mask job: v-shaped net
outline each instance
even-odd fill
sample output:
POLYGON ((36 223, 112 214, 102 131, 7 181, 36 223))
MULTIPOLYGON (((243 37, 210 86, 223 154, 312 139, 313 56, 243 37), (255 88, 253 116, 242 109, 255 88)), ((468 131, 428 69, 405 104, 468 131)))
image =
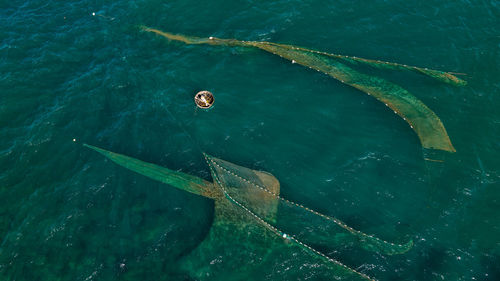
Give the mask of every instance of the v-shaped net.
POLYGON ((326 247, 340 247, 346 244, 366 250, 388 255, 405 253, 413 246, 412 241, 402 244, 398 244, 382 240, 354 229, 337 219, 320 213, 306 206, 287 200, 279 195, 279 188, 272 188, 268 186, 276 186, 277 180, 270 175, 266 178, 264 172, 257 172, 205 154, 207 162, 210 167, 215 184, 219 186, 227 200, 252 216, 255 222, 263 225, 287 242, 294 244, 314 256, 320 258, 341 268, 348 272, 357 274, 361 277, 367 279, 371 278, 343 264, 339 261, 317 250, 309 245, 318 245, 326 247), (276 180, 274 184, 271 179, 276 180))

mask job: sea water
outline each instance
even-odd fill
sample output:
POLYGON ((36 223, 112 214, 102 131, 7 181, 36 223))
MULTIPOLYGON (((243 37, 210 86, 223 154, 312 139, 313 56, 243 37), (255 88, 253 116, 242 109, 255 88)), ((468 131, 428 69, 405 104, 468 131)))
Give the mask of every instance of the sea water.
MULTIPOLYGON (((0 280, 187 280, 189 275, 179 271, 179 261, 204 240, 213 220, 213 202, 166 186, 125 170, 80 144, 87 143, 210 180, 209 170, 202 157, 201 151, 243 166, 270 172, 280 180, 282 196, 341 219, 355 228, 390 241, 415 241, 414 248, 404 255, 390 257, 366 252, 338 255, 336 249, 325 247, 323 252, 379 280, 500 280, 500 81, 500 3, 496 1, 284 1, 29 1, 0 1, 0 280), (140 24, 171 32, 197 36, 259 40, 291 44, 328 52, 396 62, 454 72, 469 83, 464 87, 453 87, 410 72, 396 73, 380 70, 375 73, 404 87, 430 107, 441 119, 457 152, 445 155, 443 163, 426 161, 418 139, 407 123, 371 97, 325 75, 259 50, 200 45, 186 45, 140 31, 140 24), (198 90, 212 90, 216 102, 210 110, 197 109, 192 99, 198 90)), ((267 280, 287 280, 286 272, 277 272, 267 280)))

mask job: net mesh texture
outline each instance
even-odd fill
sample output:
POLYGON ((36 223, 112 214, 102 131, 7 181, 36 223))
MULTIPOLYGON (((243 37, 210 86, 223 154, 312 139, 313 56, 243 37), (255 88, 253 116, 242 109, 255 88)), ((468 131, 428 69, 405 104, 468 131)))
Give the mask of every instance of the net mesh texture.
POLYGON ((290 61, 324 73, 375 98, 387 106, 396 114, 402 117, 418 135, 423 148, 441 150, 451 152, 456 151, 451 142, 444 125, 436 114, 420 100, 400 86, 382 78, 362 73, 352 67, 361 64, 381 69, 404 70, 420 73, 446 83, 457 86, 467 85, 465 81, 448 72, 395 63, 327 53, 290 45, 256 41, 243 41, 232 39, 222 39, 214 37, 204 38, 174 34, 143 26, 142 30, 154 33, 172 40, 180 41, 189 44, 201 44, 251 47, 260 49, 279 56, 290 61))
POLYGON ((363 279, 373 280, 372 278, 345 265, 336 259, 327 255, 312 247, 311 244, 323 245, 330 248, 345 246, 360 247, 365 250, 388 255, 401 254, 406 252, 412 248, 413 244, 411 240, 402 244, 385 241, 372 235, 364 233, 353 228, 336 218, 322 214, 302 204, 293 202, 279 195, 279 182, 272 175, 262 172, 251 170, 205 154, 206 159, 216 186, 221 189, 224 196, 230 203, 237 207, 255 221, 266 228, 276 236, 281 238, 287 243, 300 248, 314 257, 329 263, 345 274, 355 275, 363 279))

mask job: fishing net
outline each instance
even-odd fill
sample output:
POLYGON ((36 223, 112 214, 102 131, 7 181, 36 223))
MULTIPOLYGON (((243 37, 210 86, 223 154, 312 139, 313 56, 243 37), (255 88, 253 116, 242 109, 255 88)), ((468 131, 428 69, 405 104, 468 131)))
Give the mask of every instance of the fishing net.
MULTIPOLYGON (((325 255, 292 236, 288 235, 274 225, 278 224, 278 214, 283 212, 279 197, 280 187, 278 180, 268 173, 249 169, 206 155, 215 183, 211 183, 196 177, 93 146, 85 144, 83 145, 96 151, 117 164, 140 174, 182 190, 214 199, 214 219, 209 232, 203 241, 192 251, 180 260, 181 269, 197 280, 249 280, 247 276, 254 276, 256 281, 270 278, 281 281, 279 271, 287 271, 286 280, 302 280, 314 274, 316 280, 330 280, 334 278, 340 280, 373 280, 366 275, 348 267, 336 260, 325 255), (254 184, 265 188, 272 196, 255 188, 254 184), (243 179, 252 179, 252 183, 243 179), (240 195, 234 194, 238 190, 240 195)), ((335 241, 331 238, 328 243, 335 241)))
POLYGON ((205 154, 206 160, 210 168, 215 185, 222 190, 224 197, 240 211, 275 235, 285 241, 291 246, 300 248, 314 257, 336 266, 338 270, 350 275, 354 274, 363 279, 371 278, 345 265, 333 258, 326 255, 310 246, 310 243, 322 244, 328 247, 337 247, 348 244, 370 251, 389 255, 405 253, 413 246, 412 241, 402 244, 388 242, 356 230, 337 219, 320 213, 300 204, 287 200, 279 195, 279 182, 270 174, 254 171, 205 154))
POLYGON ((182 190, 199 195, 211 198, 217 196, 212 184, 200 178, 180 172, 171 170, 167 168, 142 161, 131 157, 116 153, 87 144, 83 144, 84 146, 94 150, 119 165, 140 174, 163 183, 168 184, 182 190))
POLYGON ((268 173, 247 168, 204 154, 212 175, 214 183, 186 174, 93 146, 83 145, 96 151, 117 164, 140 174, 182 190, 214 199, 214 217, 213 224, 207 236, 198 247, 182 259, 182 268, 195 278, 206 280, 226 280, 223 276, 229 276, 228 280, 244 280, 249 274, 263 278, 277 273, 277 268, 284 267, 287 271, 287 277, 296 276, 297 281, 311 272, 318 276, 334 277, 338 279, 372 280, 369 276, 354 269, 312 247, 313 244, 332 249, 347 247, 349 251, 356 248, 387 255, 406 253, 413 245, 412 241, 402 244, 388 242, 354 229, 336 218, 322 214, 308 207, 288 200, 280 196, 280 183, 275 177, 268 173))
POLYGON ((172 34, 143 26, 144 31, 152 32, 172 40, 176 40, 189 44, 202 44, 253 47, 269 52, 296 63, 322 72, 348 85, 367 93, 383 103, 404 119, 417 134, 424 148, 441 150, 451 152, 455 151, 444 126, 438 116, 422 102, 403 88, 393 83, 381 78, 364 74, 350 67, 362 64, 377 68, 397 70, 406 70, 420 73, 446 83, 462 87, 466 82, 450 73, 441 71, 395 63, 327 53, 290 45, 267 42, 243 41, 232 39, 222 39, 213 37, 205 38, 172 34))
POLYGON ((209 232, 203 241, 191 252, 180 260, 180 268, 196 280, 215 280, 219 281, 228 280, 308 280, 310 275, 315 277, 311 280, 372 280, 367 275, 358 273, 345 266, 339 265, 320 255, 313 254, 309 251, 305 251, 303 247, 277 234, 273 228, 261 221, 251 213, 228 199, 215 200, 214 220, 209 232))

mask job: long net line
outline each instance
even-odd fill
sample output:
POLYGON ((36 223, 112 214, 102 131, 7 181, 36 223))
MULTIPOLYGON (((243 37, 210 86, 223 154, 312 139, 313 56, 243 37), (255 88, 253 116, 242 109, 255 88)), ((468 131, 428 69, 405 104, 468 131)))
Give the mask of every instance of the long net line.
POLYGON ((239 46, 253 46, 261 44, 272 45, 279 47, 288 48, 324 55, 350 62, 361 62, 376 67, 397 70, 408 70, 417 72, 441 81, 447 83, 457 86, 463 86, 468 83, 464 80, 459 78, 451 72, 448 72, 421 67, 414 66, 398 63, 379 60, 361 58, 359 57, 336 54, 290 45, 264 41, 248 41, 232 39, 223 39, 215 37, 209 37, 207 38, 174 34, 145 26, 141 26, 142 30, 155 33, 173 40, 181 41, 187 44, 207 44, 216 45, 239 46))
POLYGON ((254 43, 260 43, 299 50, 323 55, 331 57, 345 61, 350 63, 357 62, 363 63, 369 65, 373 67, 384 69, 399 70, 407 70, 419 73, 449 84, 456 86, 464 86, 468 83, 465 80, 461 79, 449 72, 414 66, 392 62, 389 62, 380 60, 360 58, 361 57, 343 55, 324 52, 306 48, 289 45, 270 42, 261 42, 251 41, 254 43))
POLYGON ((253 47, 275 54, 290 61, 324 73, 379 100, 404 119, 417 134, 424 148, 441 150, 451 152, 455 151, 444 126, 438 116, 422 102, 402 87, 381 78, 361 73, 346 65, 345 63, 355 64, 362 63, 373 67, 397 70, 407 70, 423 74, 443 82, 458 86, 466 85, 465 81, 448 72, 390 62, 333 54, 290 45, 269 42, 245 41, 212 37, 204 38, 174 34, 147 27, 142 27, 144 31, 151 32, 172 40, 180 41, 189 44, 200 44, 253 47))
POLYGON ((292 235, 288 234, 283 231, 272 225, 262 218, 253 212, 243 204, 238 201, 231 196, 226 189, 226 185, 222 183, 221 179, 214 169, 212 164, 217 164, 212 161, 208 155, 204 153, 203 154, 208 165, 213 178, 216 182, 221 188, 224 195, 228 200, 242 209, 257 220, 259 222, 278 236, 283 238, 294 243, 311 254, 316 257, 320 257, 337 266, 339 266, 343 269, 347 271, 355 274, 367 280, 374 281, 376 280, 367 275, 347 266, 339 261, 324 254, 299 240, 292 235))

